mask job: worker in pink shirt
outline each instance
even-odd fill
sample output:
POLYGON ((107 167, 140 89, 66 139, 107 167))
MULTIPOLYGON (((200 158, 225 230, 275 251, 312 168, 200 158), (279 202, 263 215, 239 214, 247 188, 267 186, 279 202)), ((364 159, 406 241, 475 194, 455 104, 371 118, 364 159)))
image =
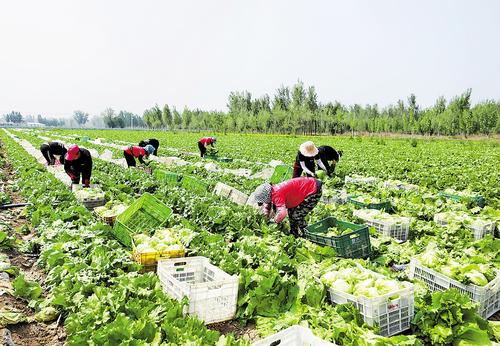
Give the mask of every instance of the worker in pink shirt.
POLYGON ((142 165, 146 164, 145 163, 143 159, 143 157, 149 158, 148 157, 152 154, 153 154, 155 150, 153 146, 148 144, 144 148, 139 146, 130 146, 125 148, 124 151, 124 156, 126 160, 128 167, 135 167, 136 163, 135 159, 137 158, 142 165))
POLYGON ((255 199, 259 206, 262 206, 262 211, 265 216, 269 218, 271 209, 275 210, 276 214, 273 221, 280 224, 288 214, 291 233, 297 237, 302 235, 304 230, 307 226, 305 219, 306 215, 316 206, 322 195, 322 182, 314 178, 306 177, 299 177, 274 185, 267 183, 260 185, 255 191, 255 199))
POLYGON ((201 138, 198 142, 198 149, 199 147, 201 157, 205 157, 204 156, 207 150, 207 146, 210 145, 213 147, 216 142, 216 137, 203 137, 205 138, 201 138))

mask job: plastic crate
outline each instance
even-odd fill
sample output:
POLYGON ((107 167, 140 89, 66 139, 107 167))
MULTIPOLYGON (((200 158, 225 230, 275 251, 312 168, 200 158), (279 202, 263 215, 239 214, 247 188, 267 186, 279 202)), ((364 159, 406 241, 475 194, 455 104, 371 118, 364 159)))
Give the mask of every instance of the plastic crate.
POLYGON ((132 240, 133 252, 133 257, 136 262, 144 266, 149 266, 156 265, 159 260, 172 258, 185 257, 185 249, 177 250, 160 251, 150 252, 139 252, 135 246, 134 242, 132 240))
POLYGON ((410 269, 409 278, 419 280, 425 283, 431 291, 444 291, 451 288, 455 288, 462 293, 468 295, 472 301, 479 303, 478 314, 485 318, 488 318, 500 310, 500 270, 497 270, 495 279, 484 286, 479 286, 472 284, 467 285, 448 277, 445 275, 424 266, 415 258, 413 258, 410 263, 410 269))
POLYGON ((378 203, 366 203, 366 204, 356 200, 356 196, 350 196, 346 198, 348 202, 360 208, 369 209, 373 209, 390 211, 392 208, 391 202, 387 201, 378 203))
POLYGON ((181 184, 182 176, 176 173, 164 170, 158 170, 158 169, 154 171, 154 176, 158 181, 167 185, 171 185, 180 186, 181 184))
POLYGON ((413 191, 418 191, 419 189, 418 185, 411 184, 397 180, 388 180, 383 183, 383 187, 386 188, 394 190, 413 191))
POLYGON ((338 256, 349 258, 363 258, 369 256, 371 252, 371 246, 368 227, 338 220, 333 217, 328 217, 317 223, 308 226, 305 230, 305 238, 317 244, 328 246, 334 248, 338 256), (330 227, 337 227, 344 230, 350 229, 354 232, 343 234, 339 236, 329 237, 325 235, 330 227))
POLYGON ((285 165, 279 165, 277 166, 276 166, 273 174, 270 179, 270 183, 273 184, 277 184, 283 182, 283 181, 291 179, 293 171, 292 167, 285 165))
POLYGON ((113 234, 120 242, 128 247, 132 247, 132 241, 131 234, 146 231, 151 231, 161 226, 165 223, 172 213, 172 210, 167 206, 158 200, 152 195, 148 193, 144 193, 140 198, 135 201, 132 205, 116 218, 113 230, 113 234))
POLYGON ((405 242, 408 238, 409 232, 410 218, 406 217, 398 217, 398 220, 382 220, 375 218, 373 214, 373 210, 362 210, 353 210, 353 215, 358 218, 363 220, 365 224, 371 227, 374 227, 377 231, 385 236, 391 237, 403 242, 405 242))
MULTIPOLYGON (((472 231, 474 236, 474 240, 478 240, 484 238, 488 234, 494 235, 496 224, 494 221, 487 222, 483 223, 476 218, 470 215, 470 220, 467 222, 463 222, 457 221, 457 223, 462 223, 464 226, 472 231)), ((440 213, 434 215, 434 220, 437 224, 441 226, 445 226, 449 224, 448 220, 452 217, 453 219, 453 212, 446 212, 440 213)))
MULTIPOLYGON (((410 328, 410 323, 413 318, 414 312, 414 287, 410 282, 404 282, 407 287, 375 298, 359 297, 340 291, 336 290, 332 287, 328 288, 329 297, 332 303, 338 304, 351 303, 357 308, 367 324, 371 326, 378 325, 380 329, 380 334, 384 336, 391 336, 402 332, 410 328)), ((378 273, 372 272, 377 276, 383 278, 384 276, 378 273)))
POLYGON ((466 196, 452 193, 443 191, 439 192, 439 196, 443 197, 450 200, 457 202, 470 202, 477 205, 481 207, 485 207, 485 202, 484 197, 478 194, 473 194, 466 196))
POLYGON ((295 325, 288 328, 270 336, 264 339, 254 342, 252 346, 300 346, 306 345, 311 346, 335 346, 335 344, 326 341, 319 338, 314 335, 310 329, 297 325, 295 325))
POLYGON ((344 183, 346 184, 365 185, 374 185, 378 182, 376 177, 366 177, 354 175, 355 176, 345 176, 344 183))
POLYGON ((184 312, 196 316, 207 324, 225 321, 233 319, 235 315, 238 295, 239 276, 231 276, 210 263, 208 259, 204 257, 187 257, 177 259, 159 260, 157 272, 164 291, 172 298, 180 300, 186 297, 189 299, 189 305, 185 307, 184 312))
POLYGON ((183 176, 181 183, 183 188, 190 190, 197 193, 206 193, 208 190, 208 184, 196 177, 192 176, 183 176))
MULTIPOLYGON (((103 197, 99 198, 77 198, 77 200, 81 203, 89 210, 93 210, 94 208, 102 206, 106 204, 106 200, 104 197, 104 191, 103 193, 103 197)), ((72 184, 72 189, 74 193, 84 188, 84 184, 72 184)), ((99 184, 90 184, 90 188, 99 188, 99 184)))
POLYGON ((228 185, 221 182, 218 182, 215 187, 213 193, 216 195, 227 198, 228 197, 229 197, 232 191, 232 187, 228 185))
POLYGON ((349 196, 349 194, 344 190, 335 190, 333 191, 334 195, 327 197, 325 195, 326 190, 323 190, 323 194, 320 200, 322 202, 326 204, 344 204, 346 203, 349 196))

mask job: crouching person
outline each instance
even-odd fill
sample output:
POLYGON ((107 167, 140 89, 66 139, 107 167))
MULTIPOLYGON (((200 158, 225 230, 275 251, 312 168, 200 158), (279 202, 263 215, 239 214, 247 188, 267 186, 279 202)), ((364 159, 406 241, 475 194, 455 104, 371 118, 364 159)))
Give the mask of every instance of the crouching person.
POLYGON ((303 235, 303 231, 307 226, 305 219, 306 215, 316 206, 320 199, 322 194, 322 182, 314 178, 306 177, 299 177, 281 183, 276 185, 265 183, 257 187, 254 195, 255 199, 259 206, 262 206, 262 211, 265 216, 269 218, 271 210, 275 210, 276 214, 273 221, 280 224, 288 214, 290 225, 290 229, 292 234, 297 237, 303 235))
POLYGON ((64 167, 65 171, 71 179, 73 184, 79 184, 81 178, 81 183, 86 187, 90 187, 90 181, 92 169, 92 160, 90 152, 86 149, 80 148, 76 145, 71 145, 68 149, 65 158, 64 167))

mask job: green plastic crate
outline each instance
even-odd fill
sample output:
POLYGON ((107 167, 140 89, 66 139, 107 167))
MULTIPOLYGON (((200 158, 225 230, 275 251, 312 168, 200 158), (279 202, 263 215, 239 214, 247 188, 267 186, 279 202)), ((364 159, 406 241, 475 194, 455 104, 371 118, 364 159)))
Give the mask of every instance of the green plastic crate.
POLYGON ((355 200, 357 196, 351 196, 346 200, 350 203, 360 208, 369 209, 386 210, 384 211, 390 212, 392 209, 392 205, 390 201, 387 201, 379 203, 363 203, 359 201, 355 200))
POLYGON ((147 233, 152 231, 156 228, 161 227, 168 219, 172 215, 172 210, 149 193, 144 193, 140 198, 135 201, 132 205, 116 218, 113 230, 114 236, 123 244, 128 247, 132 247, 132 239, 131 235, 137 233, 146 231, 147 233))
POLYGON ((364 225, 355 224, 335 219, 334 217, 329 217, 309 226, 305 230, 305 238, 317 244, 328 246, 334 248, 338 256, 346 258, 364 258, 369 256, 371 252, 371 246, 368 227, 364 225), (330 227, 336 227, 342 230, 349 229, 353 231, 351 232, 337 236, 329 237, 325 235, 330 227))
POLYGON ((187 175, 183 177, 181 183, 182 183, 182 187, 188 190, 190 190, 197 193, 206 193, 208 190, 208 184, 196 177, 187 175))
POLYGON ((285 165, 279 165, 277 166, 276 166, 273 174, 270 179, 270 183, 273 184, 277 184, 283 182, 283 181, 291 179, 293 171, 292 167, 285 165))
POLYGON ((174 185, 179 186, 181 185, 182 175, 164 170, 155 170, 154 173, 155 178, 159 181, 164 183, 168 185, 174 185))
POLYGON ((480 195, 470 196, 462 196, 445 192, 440 192, 439 195, 447 199, 449 199, 456 202, 470 202, 477 205, 481 207, 485 207, 485 202, 484 197, 480 195))
POLYGON ((86 136, 82 136, 80 139, 81 142, 88 142, 90 139, 90 137, 86 136))

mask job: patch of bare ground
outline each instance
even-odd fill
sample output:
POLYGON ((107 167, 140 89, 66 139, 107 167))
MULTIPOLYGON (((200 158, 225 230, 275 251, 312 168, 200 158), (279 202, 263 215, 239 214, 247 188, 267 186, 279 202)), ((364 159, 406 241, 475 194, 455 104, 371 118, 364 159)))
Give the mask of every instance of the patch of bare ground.
POLYGON ((238 321, 225 321, 227 322, 214 323, 207 326, 209 329, 217 331, 224 335, 232 333, 236 338, 243 338, 248 340, 255 341, 259 339, 256 331, 255 324, 250 323, 245 326, 241 325, 238 321))

